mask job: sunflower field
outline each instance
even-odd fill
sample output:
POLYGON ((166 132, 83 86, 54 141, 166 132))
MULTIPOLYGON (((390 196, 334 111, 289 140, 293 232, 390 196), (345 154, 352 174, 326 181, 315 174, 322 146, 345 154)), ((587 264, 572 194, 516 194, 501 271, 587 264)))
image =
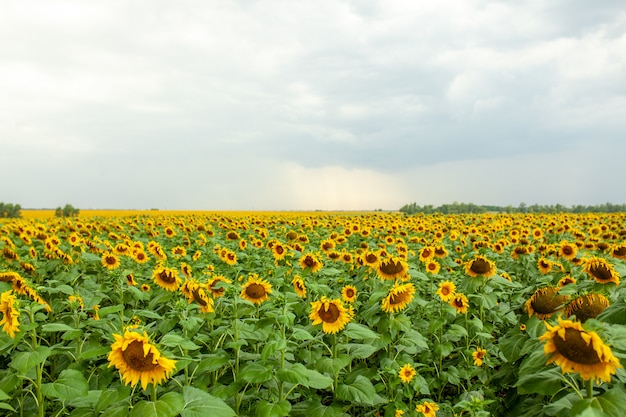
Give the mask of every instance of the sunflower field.
POLYGON ((130 212, 117 215, 83 211, 75 218, 33 217, 0 221, 0 408, 5 416, 152 417, 306 416, 311 417, 368 416, 542 416, 626 416, 626 326, 626 292, 621 278, 626 274, 626 214, 540 214, 406 215, 395 213, 130 212))

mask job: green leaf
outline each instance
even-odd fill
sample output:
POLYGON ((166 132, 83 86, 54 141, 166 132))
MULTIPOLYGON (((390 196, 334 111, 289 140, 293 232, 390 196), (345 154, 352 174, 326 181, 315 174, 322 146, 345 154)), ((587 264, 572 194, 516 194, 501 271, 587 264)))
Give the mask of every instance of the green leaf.
POLYGON ((614 324, 626 324, 626 300, 621 299, 610 305, 601 313, 596 317, 598 321, 614 324))
POLYGON ((323 405, 319 402, 313 402, 307 407, 306 414, 307 417, 336 417, 345 416, 343 406, 334 403, 328 406, 323 405))
POLYGON ((52 352, 51 349, 45 346, 39 346, 35 351, 25 352, 20 352, 14 355, 11 361, 10 366, 17 370, 19 372, 23 374, 37 365, 43 363, 46 359, 52 352))
POLYGON ((511 362, 516 361, 520 356, 521 351, 524 344, 527 339, 527 336, 520 334, 510 334, 500 339, 499 346, 506 359, 511 362))
POLYGON ((79 359, 84 360, 90 359, 108 354, 110 352, 111 348, 107 346, 103 346, 99 347, 86 350, 81 352, 79 356, 79 359))
POLYGON ((239 377, 244 381, 252 383, 262 383, 267 381, 272 378, 272 370, 267 368, 259 363, 251 362, 245 365, 241 368, 239 377))
POLYGON ((14 412, 16 411, 11 405, 3 402, 0 402, 0 409, 3 409, 8 410, 14 412))
POLYGON ((448 329, 444 335, 445 339, 454 342, 461 340, 463 337, 467 337, 468 335, 467 330, 463 327, 459 325, 455 324, 451 324, 449 329, 448 329))
POLYGON ((50 332, 67 331, 71 331, 76 330, 75 328, 66 324, 62 323, 50 323, 48 324, 42 324, 41 328, 43 332, 50 332))
POLYGON ((86 263, 99 263, 102 261, 102 257, 98 255, 88 252, 82 252, 81 257, 86 263))
POLYGON ((291 404, 286 400, 281 400, 277 403, 273 403, 263 400, 256 406, 256 416, 261 417, 281 417, 288 416, 291 410, 291 404))
POLYGON ((95 411, 98 412, 102 411, 114 404, 126 398, 130 395, 129 388, 125 387, 123 388, 113 389, 109 389, 102 391, 95 406, 95 411))
POLYGON ((121 405, 116 405, 106 409, 102 414, 102 416, 111 417, 128 417, 129 413, 129 408, 128 404, 119 404, 121 405))
POLYGON ((50 388, 46 388, 46 396, 59 399, 66 401, 74 400, 80 397, 87 396, 89 391, 89 386, 87 380, 81 372, 71 369, 65 369, 60 374, 58 378, 52 383, 44 384, 50 388))
POLYGON ((286 345, 286 340, 282 339, 278 340, 271 340, 270 342, 266 343, 261 352, 261 359, 264 363, 278 351, 285 349, 286 345))
POLYGON ((358 359, 364 359, 369 357, 381 348, 366 344, 357 344, 353 343, 351 344, 343 345, 346 349, 347 353, 352 357, 358 359))
POLYGON ((187 350, 196 350, 201 347, 197 345, 190 340, 178 335, 169 333, 165 335, 159 340, 159 344, 169 347, 180 347, 187 350))
POLYGON ((520 394, 528 394, 535 393, 533 394, 553 395, 561 389, 563 384, 563 377, 559 368, 552 368, 539 372, 520 376, 515 385, 517 387, 520 394))
POLYGON ((304 365, 299 363, 297 363, 292 366, 288 368, 281 368, 276 371, 276 375, 279 380, 293 384, 299 384, 307 386, 309 380, 308 371, 304 365))
POLYGON ((626 392, 623 387, 619 386, 593 398, 586 398, 577 402, 572 406, 571 413, 572 417, 580 416, 617 417, 623 417, 626 413, 626 402, 624 399, 626 392))
POLYGON ((302 385, 312 388, 317 389, 325 389, 331 386, 333 382, 332 378, 328 376, 322 374, 315 370, 307 369, 307 375, 308 381, 302 385))
POLYGON ((183 386, 183 396, 185 404, 183 409, 180 413, 181 417, 204 417, 208 416, 213 417, 229 417, 236 416, 236 414, 223 400, 194 387, 188 386, 183 386))
POLYGON ((369 328, 361 324, 355 323, 348 323, 345 328, 343 332, 346 336, 350 338, 359 340, 370 339, 377 339, 381 336, 369 328))
POLYGON ((174 392, 169 392, 164 394, 156 401, 139 401, 132 409, 129 415, 131 417, 173 417, 179 414, 185 405, 185 402, 181 394, 174 392))
POLYGON ((369 379, 361 375, 357 375, 353 383, 347 384, 339 384, 336 390, 337 398, 344 401, 373 406, 378 403, 385 401, 376 394, 376 390, 369 379))
POLYGON ((335 375, 337 373, 351 362, 351 358, 347 355, 343 355, 335 358, 331 358, 325 357, 321 358, 316 362, 316 366, 320 371, 335 375))
POLYGON ((301 341, 311 340, 315 338, 311 334, 305 330, 297 328, 294 328, 294 329, 291 336, 295 339, 301 341))
POLYGON ((124 310, 124 306, 123 304, 119 304, 117 305, 104 307, 99 310, 98 313, 101 318, 102 318, 110 314, 118 313, 119 312, 124 310))
POLYGON ((198 365, 198 370, 210 372, 216 371, 229 362, 230 356, 227 352, 222 350, 216 353, 210 354, 205 355, 198 365))

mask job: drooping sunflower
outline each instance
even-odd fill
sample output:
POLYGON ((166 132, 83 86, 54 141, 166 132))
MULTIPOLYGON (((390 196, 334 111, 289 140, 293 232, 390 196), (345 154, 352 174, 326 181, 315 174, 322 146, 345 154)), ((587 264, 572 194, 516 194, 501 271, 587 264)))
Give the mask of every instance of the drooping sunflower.
POLYGON ((466 314, 469 306, 469 301, 467 297, 465 294, 459 293, 455 293, 454 296, 449 302, 450 305, 455 308, 457 313, 460 314, 466 314))
POLYGON ((623 244, 617 244, 612 246, 609 251, 612 257, 626 261, 626 244, 622 243, 623 244))
POLYGON ((357 296, 357 288, 351 285, 347 285, 342 288, 342 293, 341 291, 343 301, 347 303, 352 303, 356 300, 357 296))
POLYGON ((386 280, 402 279, 407 275, 408 271, 408 265, 406 261, 402 258, 395 256, 390 256, 385 258, 381 259, 376 270, 377 274, 381 279, 386 280))
POLYGON ((597 382, 599 381, 610 382, 611 376, 616 374, 616 368, 622 368, 619 359, 614 356, 609 346, 607 346, 596 332, 585 330, 580 322, 565 320, 558 316, 558 325, 554 326, 546 323, 547 331, 538 339, 545 341, 544 352, 548 357, 547 364, 554 363, 561 367, 563 373, 579 373, 583 380, 593 379, 597 382))
POLYGON ((175 368, 176 361, 167 358, 161 354, 157 347, 150 343, 148 336, 146 332, 142 334, 132 331, 127 330, 123 336, 117 334, 113 334, 115 341, 111 346, 111 351, 108 356, 109 367, 115 366, 118 370, 124 383, 133 387, 140 381, 144 391, 148 384, 160 384, 171 375, 175 368))
POLYGON ((292 283, 295 291, 299 298, 306 298, 307 290, 304 281, 299 275, 295 275, 293 279, 292 278, 292 283))
POLYGON ((121 263, 120 260, 117 255, 116 255, 112 253, 106 253, 102 256, 101 261, 102 265, 106 268, 110 270, 113 270, 119 267, 121 263))
POLYGON ((611 264, 606 261, 605 259, 597 257, 593 257, 584 260, 584 271, 599 284, 615 283, 615 285, 619 285, 620 281, 620 277, 611 264))
POLYGON ((19 331, 19 302, 13 294, 12 290, 4 291, 0 296, 0 313, 2 313, 2 320, 0 320, 0 325, 2 325, 2 330, 12 338, 16 335, 14 334, 19 331))
POLYGON ((303 270, 307 270, 313 273, 317 272, 321 269, 323 265, 319 259, 315 255, 311 253, 307 253, 302 256, 299 260, 299 264, 303 270))
POLYGON ((449 281, 445 281, 440 283, 436 292, 436 293, 440 298, 443 302, 450 302, 454 298, 456 291, 456 286, 453 282, 449 281))
POLYGON ((560 287, 543 287, 536 290, 530 298, 525 302, 525 308, 529 317, 534 315, 541 320, 544 320, 550 317, 555 313, 562 310, 569 297, 568 295, 559 294, 560 287))
POLYGON ((477 347, 475 351, 471 353, 474 360, 474 365, 478 366, 482 366, 484 358, 485 358, 487 352, 484 348, 477 347))
POLYGON ((412 283, 400 284, 402 285, 395 284, 386 297, 382 301, 382 305, 381 307, 384 312, 391 313, 400 312, 398 311, 404 310, 413 299, 416 290, 414 285, 412 283))
POLYGON ((264 279, 260 278, 255 274, 253 274, 248 277, 247 281, 244 285, 240 294, 241 298, 242 298, 255 304, 260 304, 265 301, 269 300, 269 295, 272 291, 272 287, 270 283, 264 279))
POLYGON ((157 285, 162 288, 168 291, 176 291, 181 283, 181 280, 178 274, 178 271, 174 269, 161 266, 157 266, 153 271, 152 278, 157 285))
POLYGON ((483 277, 488 278, 496 274, 497 269, 494 262, 481 255, 476 255, 473 260, 468 261, 465 265, 465 272, 469 275, 473 277, 477 277, 479 276, 483 277))
POLYGON ((597 293, 593 293, 580 296, 572 300, 566 307, 564 312, 566 317, 570 317, 575 316, 577 320, 583 323, 590 318, 595 318, 610 305, 609 300, 604 295, 597 293))
POLYGON ((410 363, 406 364, 400 368, 398 375, 401 380, 405 383, 409 383, 413 380, 417 373, 410 363))
POLYGON ((436 413, 439 409, 439 407, 436 403, 427 401, 426 401, 421 404, 416 405, 416 412, 420 413, 425 417, 436 417, 436 413))
POLYGON ((322 332, 329 334, 333 334, 338 332, 344 328, 352 319, 354 314, 352 308, 348 307, 345 307, 341 299, 329 299, 323 295, 320 300, 311 303, 311 311, 309 317, 313 321, 313 325, 322 324, 322 332))
POLYGON ((188 303, 195 301, 200 307, 201 312, 206 313, 210 313, 214 312, 214 304, 213 300, 207 295, 204 289, 201 285, 196 285, 191 288, 191 296, 188 303))

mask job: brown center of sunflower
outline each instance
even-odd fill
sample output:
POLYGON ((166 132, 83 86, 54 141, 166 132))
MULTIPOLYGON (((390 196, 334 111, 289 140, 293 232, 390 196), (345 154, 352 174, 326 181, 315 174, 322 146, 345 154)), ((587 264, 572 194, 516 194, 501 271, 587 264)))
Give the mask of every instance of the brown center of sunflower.
POLYGON ((558 353, 567 359, 575 363, 587 365, 596 364, 601 361, 591 343, 587 343, 581 336, 582 331, 570 328, 565 328, 565 337, 561 338, 558 333, 554 334, 553 341, 557 349, 558 353))
POLYGON ((329 303, 327 311, 324 307, 324 305, 321 306, 318 311, 318 314, 322 321, 326 323, 333 323, 337 321, 340 315, 339 308, 333 303, 329 303))
POLYGON ((306 256, 303 262, 306 267, 313 267, 315 264, 315 260, 310 256, 306 256))
POLYGON ((206 295, 205 295, 199 291, 201 290, 197 288, 192 290, 192 295, 195 301, 200 305, 204 307, 208 305, 208 303, 206 299, 206 295))
POLYGON ((428 249, 424 249, 422 252, 422 256, 423 258, 427 258, 431 255, 431 251, 428 249))
POLYGON ((154 370, 159 366, 158 363, 153 363, 153 356, 152 352, 148 352, 148 354, 144 356, 144 351, 143 349, 144 343, 134 340, 122 352, 122 356, 126 364, 132 369, 139 372, 148 372, 154 370))
POLYGON ((553 313, 558 310, 561 305, 567 300, 567 296, 561 295, 557 295, 558 288, 549 287, 540 289, 536 292, 532 298, 531 305, 534 311, 540 314, 548 314, 553 313))
POLYGON ((295 285, 295 286, 299 291, 303 291, 304 289, 304 287, 302 283, 298 281, 296 281, 294 285, 295 285))
POLYGON ((598 280, 601 281, 608 281, 612 279, 612 275, 610 270, 609 269, 605 264, 601 263, 597 263, 589 268, 589 272, 598 280))
POLYGON ((346 289, 345 293, 348 299, 349 298, 353 298, 355 294, 353 289, 351 288, 347 288, 349 289, 346 289))
POLYGON ((391 260, 385 261, 383 261, 380 266, 380 270, 384 273, 390 275, 394 275, 400 273, 404 271, 404 267, 401 262, 390 259, 391 260))
POLYGON ((443 286, 441 289, 441 294, 445 296, 449 295, 450 293, 450 288, 446 286, 443 286))
POLYGON ((266 291, 264 286, 260 284, 256 283, 250 283, 246 288, 245 292, 248 297, 255 299, 259 299, 265 296, 266 295, 266 291))
POLYGON ((600 294, 589 294, 584 296, 579 297, 571 302, 567 307, 565 311, 566 316, 569 317, 573 315, 581 322, 585 322, 590 318, 596 318, 609 304, 608 300, 600 294))
POLYGON ((463 299, 459 298, 455 298, 453 302, 454 302, 455 307, 459 308, 463 308, 465 305, 463 299))
POLYGON ((626 246, 621 246, 617 248, 613 251, 613 253, 614 255, 619 256, 626 256, 626 246))
POLYGON ((164 270, 160 272, 159 273, 159 279, 164 282, 170 284, 175 282, 176 281, 175 278, 171 272, 164 270))
POLYGON ((284 252, 284 248, 282 246, 278 245, 275 247, 275 251, 278 255, 282 255, 284 252))
POLYGON ((116 258, 112 256, 109 256, 105 257, 105 263, 108 265, 115 265, 116 263, 116 258))
POLYGON ((470 269, 473 272, 479 275, 482 275, 488 273, 491 269, 491 267, 488 261, 487 261, 483 259, 480 258, 473 260, 470 269))
POLYGON ((377 262, 378 259, 376 255, 374 254, 367 254, 365 258, 366 262, 371 264, 377 262))
POLYGON ((389 301, 391 305, 402 304, 406 302, 410 297, 409 293, 404 291, 390 295, 389 301))
POLYGON ((432 271, 436 270, 437 266, 437 264, 433 262, 428 264, 428 269, 432 271))
POLYGON ((572 247, 568 246, 563 246, 561 250, 564 255, 569 256, 573 254, 573 250, 572 247))

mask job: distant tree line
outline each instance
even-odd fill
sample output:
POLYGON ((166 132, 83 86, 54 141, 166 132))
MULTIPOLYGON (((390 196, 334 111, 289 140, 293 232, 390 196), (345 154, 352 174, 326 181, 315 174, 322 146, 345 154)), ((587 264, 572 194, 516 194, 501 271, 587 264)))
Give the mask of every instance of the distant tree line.
POLYGON ((0 202, 0 218, 21 218, 21 205, 17 204, 6 203, 0 202))
POLYGON ((73 217, 78 216, 79 212, 79 209, 74 207, 70 204, 66 204, 63 208, 59 207, 56 208, 55 213, 55 217, 73 217))
POLYGON ((437 213, 446 214, 477 213, 493 212, 506 213, 605 213, 626 212, 626 204, 618 204, 606 203, 599 205, 575 205, 568 207, 560 204, 550 205, 538 205, 540 204, 527 205, 523 202, 516 207, 510 205, 506 206, 488 205, 478 205, 471 203, 463 203, 455 202, 438 206, 428 205, 421 206, 414 202, 402 206, 398 211, 408 214, 414 214, 418 213, 429 214, 437 213))

